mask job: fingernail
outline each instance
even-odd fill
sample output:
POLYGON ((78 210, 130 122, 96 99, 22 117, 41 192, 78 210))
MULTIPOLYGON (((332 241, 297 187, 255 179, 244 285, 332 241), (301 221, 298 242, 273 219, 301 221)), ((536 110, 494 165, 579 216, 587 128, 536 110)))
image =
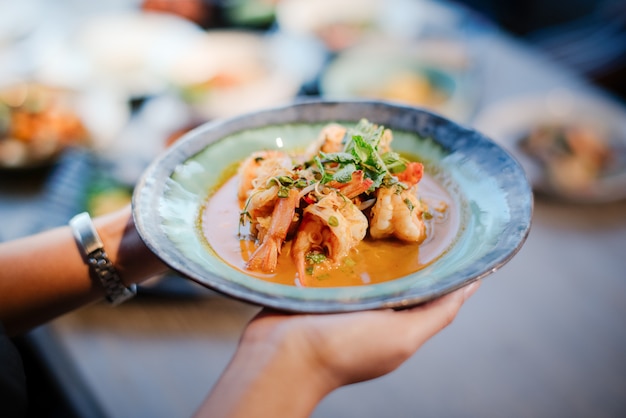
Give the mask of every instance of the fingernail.
POLYGON ((464 290, 464 298, 467 299, 473 295, 479 287, 481 282, 480 280, 477 280, 466 286, 464 290))

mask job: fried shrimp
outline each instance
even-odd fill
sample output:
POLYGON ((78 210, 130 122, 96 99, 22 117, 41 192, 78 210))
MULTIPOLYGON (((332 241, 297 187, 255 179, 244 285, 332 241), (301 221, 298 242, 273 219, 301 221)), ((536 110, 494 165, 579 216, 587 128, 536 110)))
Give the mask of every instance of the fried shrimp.
POLYGON ((369 229, 371 237, 375 239, 394 237, 407 242, 419 242, 423 241, 426 235, 426 229, 423 220, 423 209, 415 193, 416 188, 405 189, 398 185, 391 187, 382 187, 377 190, 377 200, 372 208, 369 229))
POLYGON ((292 166, 292 161, 290 156, 284 152, 273 150, 261 150, 253 153, 240 164, 238 171, 239 183, 238 196, 241 201, 245 201, 249 196, 258 183, 282 172, 291 170, 292 166))
POLYGON ((365 192, 373 185, 373 180, 365 178, 364 174, 362 170, 359 170, 352 173, 351 181, 344 183, 336 181, 332 181, 326 184, 330 187, 334 188, 338 190, 348 198, 352 199, 365 192))
POLYGON ((346 128, 338 124, 333 123, 327 125, 323 128, 315 141, 309 146, 304 154, 304 159, 310 159, 320 152, 329 153, 341 152, 344 146, 343 141, 347 132, 346 128))
POLYGON ((368 225, 366 216, 349 200, 334 190, 316 203, 308 206, 304 209, 302 220, 292 247, 292 257, 295 263, 301 283, 305 284, 307 280, 307 268, 313 268, 316 263, 328 267, 337 266, 359 242, 363 240, 366 234, 368 225))
POLYGON ((264 233, 262 242, 252 255, 248 261, 247 266, 250 270, 268 273, 274 272, 276 268, 279 254, 293 220, 298 202, 298 198, 299 192, 295 189, 290 189, 286 197, 279 198, 273 210, 271 220, 266 232, 264 233))

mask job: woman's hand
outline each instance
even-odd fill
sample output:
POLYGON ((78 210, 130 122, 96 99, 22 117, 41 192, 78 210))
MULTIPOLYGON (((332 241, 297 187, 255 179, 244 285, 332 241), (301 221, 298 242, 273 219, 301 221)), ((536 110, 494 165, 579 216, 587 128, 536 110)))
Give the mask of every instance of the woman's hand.
POLYGON ((427 304, 401 311, 386 310, 322 315, 292 315, 265 310, 252 320, 245 331, 235 357, 199 412, 200 415, 229 417, 248 416, 308 416, 327 394, 341 386, 375 378, 395 370, 430 338, 452 322, 465 300, 477 289, 479 281, 427 304))

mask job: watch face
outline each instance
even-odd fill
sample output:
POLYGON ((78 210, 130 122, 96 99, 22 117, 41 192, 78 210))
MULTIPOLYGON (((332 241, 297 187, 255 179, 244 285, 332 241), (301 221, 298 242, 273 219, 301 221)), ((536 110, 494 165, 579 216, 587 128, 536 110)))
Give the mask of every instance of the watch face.
POLYGON ((97 250, 103 248, 103 244, 98 234, 88 213, 84 212, 73 217, 69 223, 72 229, 75 238, 78 244, 82 249, 85 257, 97 250))

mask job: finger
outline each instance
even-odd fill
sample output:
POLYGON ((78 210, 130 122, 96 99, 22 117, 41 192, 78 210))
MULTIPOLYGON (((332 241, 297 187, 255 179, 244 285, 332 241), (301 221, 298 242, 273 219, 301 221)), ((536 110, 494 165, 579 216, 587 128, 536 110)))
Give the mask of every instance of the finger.
POLYGON ((463 304, 470 296, 474 294, 480 285, 480 281, 475 281, 469 285, 450 293, 424 305, 419 306, 411 309, 395 312, 397 314, 404 315, 404 320, 411 323, 410 331, 412 340, 420 346, 427 340, 449 325, 454 320, 463 304))

